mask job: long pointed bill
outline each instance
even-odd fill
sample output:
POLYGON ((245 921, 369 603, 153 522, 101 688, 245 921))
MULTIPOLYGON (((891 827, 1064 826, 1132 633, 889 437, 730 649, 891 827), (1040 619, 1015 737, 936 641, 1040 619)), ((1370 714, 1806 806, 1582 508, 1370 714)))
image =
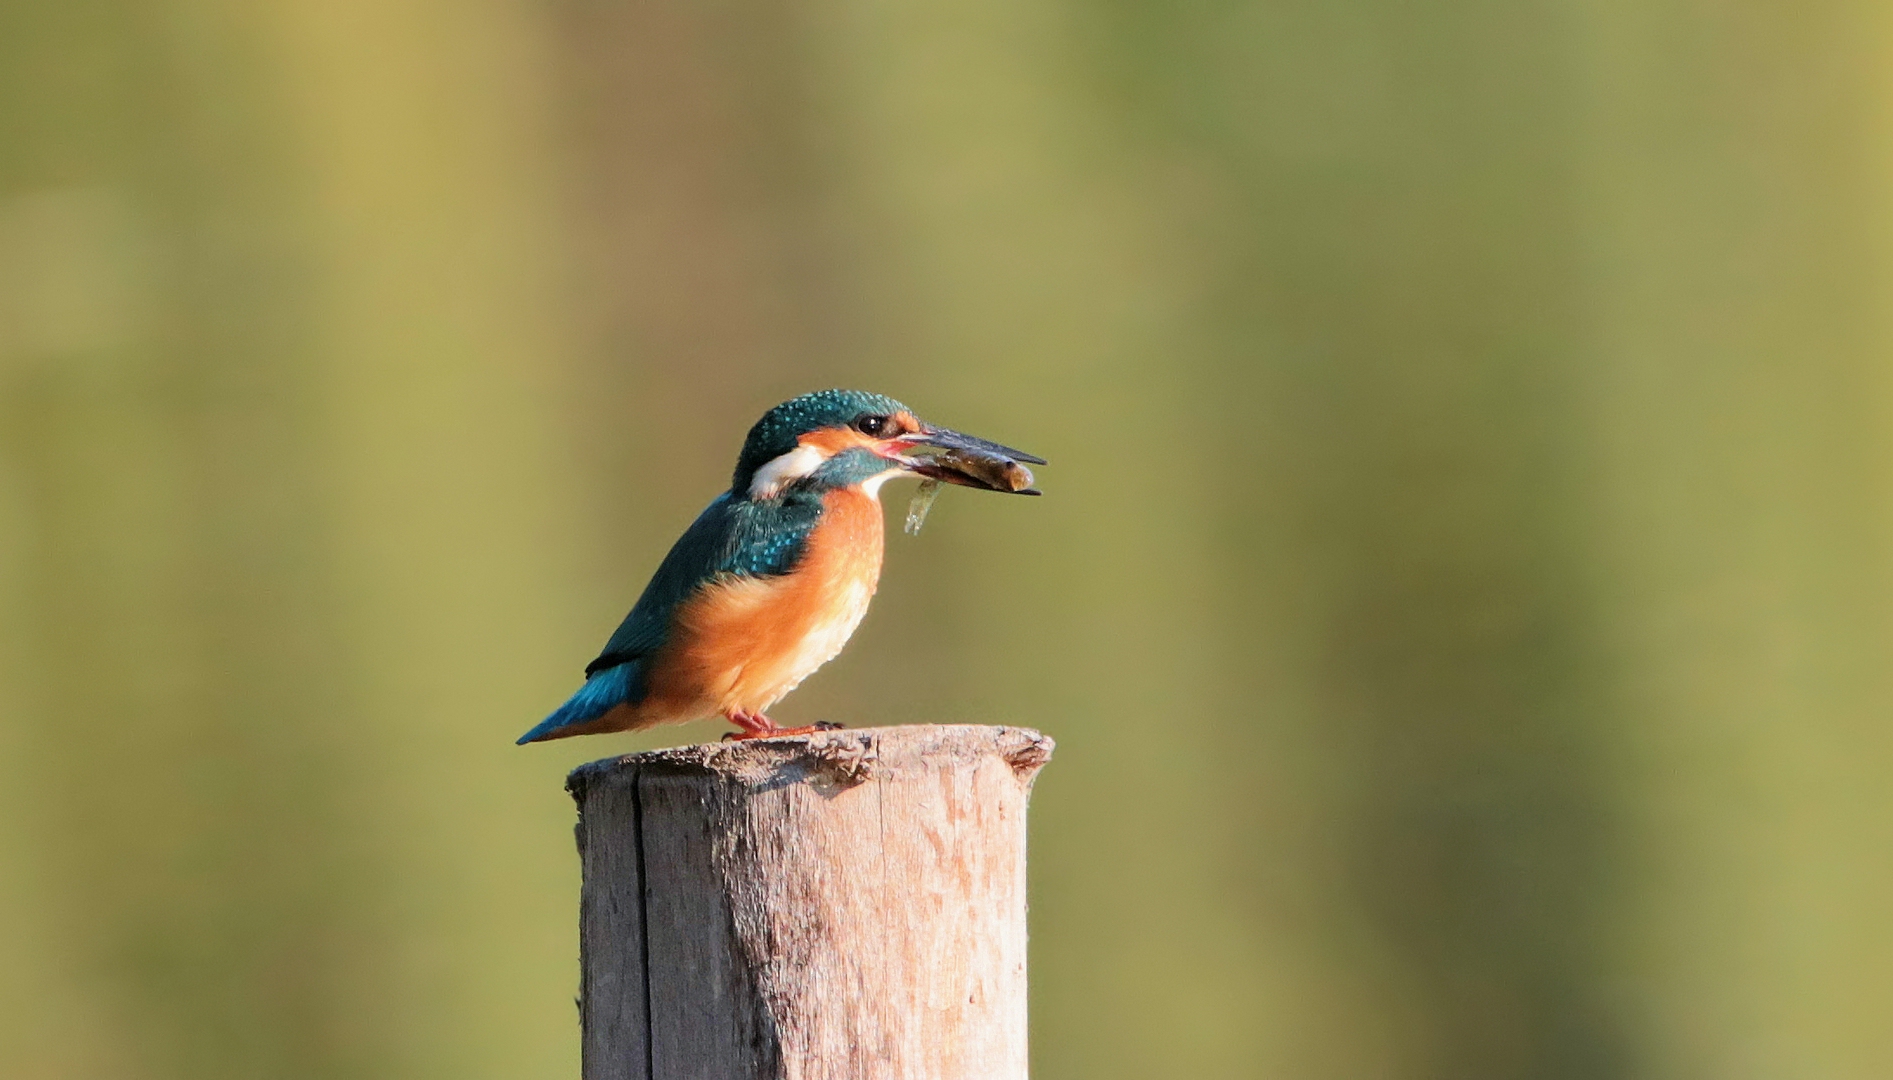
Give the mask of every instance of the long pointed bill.
POLYGON ((929 426, 901 440, 902 464, 918 475, 940 481, 987 490, 1030 495, 1041 494, 1031 487, 1033 475, 1022 463, 1045 464, 1044 459, 1000 444, 947 429, 929 426))
POLYGON ((947 429, 928 426, 917 436, 918 444, 952 450, 959 450, 1008 458, 1016 462, 1033 465, 1043 465, 1048 463, 1043 458, 1000 444, 947 429))

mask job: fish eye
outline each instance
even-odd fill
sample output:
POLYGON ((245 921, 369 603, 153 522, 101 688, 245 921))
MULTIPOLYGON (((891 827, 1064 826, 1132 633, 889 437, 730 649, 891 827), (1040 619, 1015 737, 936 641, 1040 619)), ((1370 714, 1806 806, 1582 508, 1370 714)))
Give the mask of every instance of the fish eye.
POLYGON ((880 415, 867 415, 856 420, 854 425, 859 432, 872 437, 880 437, 888 427, 888 418, 880 415))

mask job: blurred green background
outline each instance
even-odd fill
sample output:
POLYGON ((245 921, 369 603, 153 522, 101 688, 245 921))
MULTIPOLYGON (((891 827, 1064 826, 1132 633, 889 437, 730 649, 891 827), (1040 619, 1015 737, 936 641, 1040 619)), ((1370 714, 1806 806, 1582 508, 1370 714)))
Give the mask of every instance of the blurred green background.
POLYGON ((1371 0, 812 1, 17 0, 0 7, 0 1076, 17 1079, 576 1077, 576 873, 563 771, 622 749, 715 737, 717 725, 516 749, 510 741, 567 694, 673 537, 724 483, 746 426, 778 399, 833 384, 893 393, 932 419, 1045 454, 1042 501, 949 492, 918 540, 893 535, 881 598, 852 649, 777 711, 783 720, 1024 722, 1061 740, 1033 808, 1034 1057, 1039 1078, 1817 1079, 1893 1077, 1893 78, 1893 9, 1876 2, 1371 0))

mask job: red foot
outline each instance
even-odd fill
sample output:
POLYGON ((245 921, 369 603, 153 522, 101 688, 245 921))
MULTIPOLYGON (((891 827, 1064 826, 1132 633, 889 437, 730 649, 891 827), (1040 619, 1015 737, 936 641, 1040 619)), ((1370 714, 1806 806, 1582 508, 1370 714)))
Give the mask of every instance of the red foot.
POLYGON ((760 712, 751 714, 739 711, 733 711, 726 714, 726 719, 746 733, 763 733, 778 730, 772 720, 760 712))
POLYGON ((810 734, 821 731, 838 729, 845 726, 834 722, 820 722, 810 725, 786 729, 776 727, 773 722, 761 714, 732 713, 725 717, 743 730, 724 734, 723 741, 743 741, 752 739, 797 736, 810 734))

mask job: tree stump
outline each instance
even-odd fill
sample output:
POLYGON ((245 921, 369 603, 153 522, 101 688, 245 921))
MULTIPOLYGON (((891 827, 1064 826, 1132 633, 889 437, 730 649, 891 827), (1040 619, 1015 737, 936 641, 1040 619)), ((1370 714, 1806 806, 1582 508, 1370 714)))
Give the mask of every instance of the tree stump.
POLYGON ((1052 751, 1052 740, 1028 728, 900 725, 638 753, 582 766, 567 781, 580 811, 583 1080, 1023 1080, 1027 1076, 1025 811, 1033 779, 1052 751))

